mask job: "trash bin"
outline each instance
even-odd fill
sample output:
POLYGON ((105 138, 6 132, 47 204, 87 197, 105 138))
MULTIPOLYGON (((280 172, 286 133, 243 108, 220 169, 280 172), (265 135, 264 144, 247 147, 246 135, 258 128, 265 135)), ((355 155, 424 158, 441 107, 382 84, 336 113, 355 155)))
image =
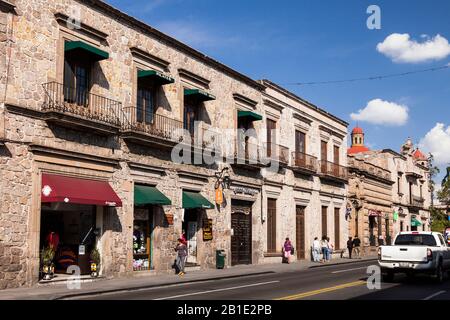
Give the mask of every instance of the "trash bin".
POLYGON ((224 250, 216 250, 216 268, 219 269, 224 269, 225 263, 225 259, 226 255, 224 250))

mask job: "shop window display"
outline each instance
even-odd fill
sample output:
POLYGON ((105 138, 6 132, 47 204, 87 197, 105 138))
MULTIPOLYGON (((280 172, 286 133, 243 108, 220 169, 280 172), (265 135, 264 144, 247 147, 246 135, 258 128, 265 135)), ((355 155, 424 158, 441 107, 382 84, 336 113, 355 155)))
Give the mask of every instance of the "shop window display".
POLYGON ((141 209, 135 208, 134 219, 133 242, 133 271, 149 270, 151 269, 150 252, 150 228, 149 209, 141 209))

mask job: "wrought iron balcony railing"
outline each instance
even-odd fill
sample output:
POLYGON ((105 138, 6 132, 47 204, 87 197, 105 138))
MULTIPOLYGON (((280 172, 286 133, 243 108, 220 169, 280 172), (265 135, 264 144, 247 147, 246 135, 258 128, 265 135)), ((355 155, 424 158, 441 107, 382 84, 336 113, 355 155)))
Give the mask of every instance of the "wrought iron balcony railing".
POLYGON ((292 166, 295 168, 305 169, 309 171, 316 172, 317 172, 318 168, 318 162, 316 157, 300 152, 295 151, 293 152, 292 153, 292 166))
POLYGON ((284 146, 273 143, 264 143, 265 148, 266 150, 267 158, 273 160, 273 161, 277 161, 281 164, 288 165, 289 163, 289 148, 288 148, 284 146))
POLYGON ((55 82, 44 83, 43 86, 45 93, 45 100, 42 109, 45 112, 52 112, 61 113, 66 115, 73 116, 87 120, 90 120, 117 127, 120 127, 120 117, 122 106, 120 102, 95 94, 89 92, 89 90, 81 87, 73 88, 66 85, 55 82))
POLYGON ((322 174, 345 180, 349 179, 348 178, 348 171, 347 167, 342 166, 338 164, 324 160, 320 160, 320 171, 322 174))
POLYGON ((123 114, 125 119, 122 122, 122 131, 131 131, 157 137, 158 138, 174 142, 181 142, 183 139, 183 122, 161 115, 148 112, 133 106, 124 108, 123 114))
POLYGON ((238 161, 242 160, 247 162, 251 164, 259 164, 263 162, 265 153, 265 149, 260 145, 246 141, 236 141, 235 144, 234 154, 234 158, 238 161))
POLYGON ((423 207, 424 205, 424 198, 416 196, 412 196, 410 205, 417 207, 423 207))

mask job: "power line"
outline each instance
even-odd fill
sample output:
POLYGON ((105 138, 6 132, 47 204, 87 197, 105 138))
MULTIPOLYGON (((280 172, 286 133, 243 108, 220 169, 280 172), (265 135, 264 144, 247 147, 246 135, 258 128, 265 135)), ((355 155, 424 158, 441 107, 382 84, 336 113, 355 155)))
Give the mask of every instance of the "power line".
POLYGON ((448 64, 443 66, 425 69, 394 74, 379 75, 375 76, 360 78, 347 79, 339 80, 319 81, 313 82, 307 82, 287 83, 283 85, 315 85, 326 84, 341 83, 361 81, 372 80, 379 80, 387 78, 406 76, 413 74, 428 72, 432 72, 450 68, 450 64, 448 64))

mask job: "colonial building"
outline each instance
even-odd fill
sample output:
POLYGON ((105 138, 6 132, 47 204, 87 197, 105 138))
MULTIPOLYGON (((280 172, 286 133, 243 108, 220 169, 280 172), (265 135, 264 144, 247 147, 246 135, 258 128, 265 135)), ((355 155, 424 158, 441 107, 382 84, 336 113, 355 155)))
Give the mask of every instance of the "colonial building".
POLYGON ((283 239, 289 237, 294 241, 299 259, 309 259, 311 238, 328 235, 338 248, 344 245, 348 230, 345 214, 345 198, 347 187, 346 155, 347 123, 267 80, 256 81, 240 73, 98 0, 64 0, 41 2, 0 0, 0 51, 0 67, 8 72, 1 79, 0 138, 0 288, 30 285, 42 279, 42 249, 54 248, 55 271, 61 279, 70 265, 78 266, 82 275, 90 273, 90 254, 97 248, 101 256, 100 275, 119 276, 141 273, 172 272, 177 238, 184 234, 187 240, 189 253, 188 262, 192 268, 210 268, 216 265, 216 250, 225 250, 226 265, 267 263, 280 260, 283 239))
POLYGON ((372 156, 373 152, 366 147, 364 143, 364 133, 361 127, 357 127, 352 130, 351 137, 352 144, 348 151, 349 187, 349 193, 348 198, 352 211, 350 215, 350 235, 359 237, 361 241, 362 253, 365 254, 375 253, 377 245, 387 244, 391 244, 393 219, 392 208, 392 186, 394 183, 391 179, 391 174, 387 167, 373 160, 372 156))
POLYGON ((374 251, 377 245, 391 243, 393 237, 400 231, 420 230, 426 231, 430 230, 430 216, 429 207, 431 203, 431 193, 429 187, 429 177, 428 160, 418 148, 414 148, 412 141, 408 139, 401 149, 400 153, 389 149, 377 150, 370 150, 364 144, 364 134, 362 128, 356 127, 352 132, 352 146, 348 150, 348 163, 350 176, 349 185, 349 205, 352 211, 350 227, 350 233, 363 238, 362 244, 366 247, 365 252, 374 251))

